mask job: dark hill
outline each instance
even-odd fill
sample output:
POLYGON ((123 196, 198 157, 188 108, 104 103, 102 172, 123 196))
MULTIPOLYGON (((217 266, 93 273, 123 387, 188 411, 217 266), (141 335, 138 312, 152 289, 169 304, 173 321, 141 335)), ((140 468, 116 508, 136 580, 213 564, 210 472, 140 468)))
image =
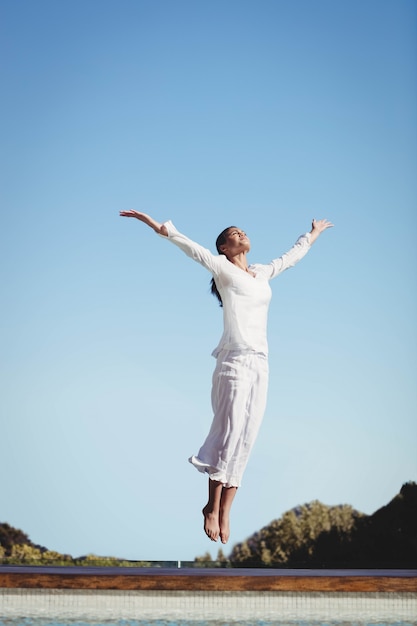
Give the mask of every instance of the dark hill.
POLYGON ((365 516, 358 518, 349 536, 336 537, 332 532, 321 534, 317 541, 312 561, 312 567, 340 567, 411 569, 417 568, 417 483, 405 483, 398 494, 388 504, 369 516, 365 516))
POLYGON ((291 510, 241 543, 234 547, 229 558, 233 567, 336 568, 364 568, 413 569, 417 568, 417 483, 405 483, 398 494, 388 504, 369 516, 360 513, 347 505, 329 507, 316 501, 291 510))
POLYGON ((4 550, 5 556, 10 556, 12 549, 14 545, 27 545, 31 547, 36 548, 42 551, 46 551, 46 548, 33 543, 25 533, 21 530, 13 527, 6 523, 0 523, 0 545, 4 550))

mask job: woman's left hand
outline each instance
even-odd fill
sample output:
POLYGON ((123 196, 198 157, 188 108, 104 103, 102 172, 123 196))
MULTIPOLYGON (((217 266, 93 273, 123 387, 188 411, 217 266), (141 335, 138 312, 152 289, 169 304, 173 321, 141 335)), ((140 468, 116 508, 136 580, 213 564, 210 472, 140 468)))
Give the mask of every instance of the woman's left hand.
POLYGON ((318 220, 313 219, 312 224, 312 228, 310 232, 310 240, 312 244, 323 231, 334 226, 330 221, 326 219, 322 219, 318 220))

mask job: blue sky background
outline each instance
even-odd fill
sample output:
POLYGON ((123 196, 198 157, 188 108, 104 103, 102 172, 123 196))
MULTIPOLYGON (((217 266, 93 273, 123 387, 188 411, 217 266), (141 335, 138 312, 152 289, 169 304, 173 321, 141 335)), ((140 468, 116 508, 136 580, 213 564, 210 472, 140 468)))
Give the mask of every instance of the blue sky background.
POLYGON ((145 210, 161 220, 172 219, 178 228, 213 251, 216 235, 231 223, 245 229, 252 241, 250 261, 266 262, 286 251, 315 218, 326 217, 335 223, 299 265, 274 281, 269 326, 271 376, 268 407, 260 434, 232 512, 231 547, 294 506, 317 499, 327 504, 347 503, 368 514, 387 503, 417 472, 416 377, 416 326, 417 4, 411 0, 0 0, 1 77, 1 335, 0 520, 22 528, 34 542, 74 556, 90 553, 136 559, 188 559, 219 548, 203 535, 201 509, 206 500, 206 478, 188 465, 187 457, 198 451, 211 421, 210 388, 214 360, 210 355, 221 333, 221 311, 209 292, 210 275, 140 223, 117 216, 120 209, 145 210))

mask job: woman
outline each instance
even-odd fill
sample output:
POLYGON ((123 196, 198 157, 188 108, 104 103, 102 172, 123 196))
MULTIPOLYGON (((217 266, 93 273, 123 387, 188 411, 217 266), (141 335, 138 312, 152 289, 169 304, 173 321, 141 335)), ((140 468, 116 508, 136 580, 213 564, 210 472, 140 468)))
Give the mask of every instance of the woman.
POLYGON ((149 226, 158 234, 169 239, 189 256, 210 271, 212 275, 212 291, 218 298, 223 309, 224 330, 218 346, 213 352, 217 362, 213 377, 212 391, 213 421, 208 435, 197 456, 192 456, 189 460, 198 470, 209 474, 209 499, 203 510, 205 531, 210 540, 227 543, 230 533, 229 521, 231 506, 239 486, 265 410, 268 379, 268 350, 266 332, 268 307, 271 296, 269 280, 296 264, 308 251, 313 243, 324 230, 333 226, 328 220, 313 220, 311 231, 301 236, 287 253, 268 264, 247 264, 247 254, 250 249, 250 241, 244 232, 236 227, 229 227, 220 234, 216 242, 218 255, 214 255, 208 250, 178 232, 171 221, 161 224, 146 214, 132 210, 120 212, 120 216, 136 218, 149 226))

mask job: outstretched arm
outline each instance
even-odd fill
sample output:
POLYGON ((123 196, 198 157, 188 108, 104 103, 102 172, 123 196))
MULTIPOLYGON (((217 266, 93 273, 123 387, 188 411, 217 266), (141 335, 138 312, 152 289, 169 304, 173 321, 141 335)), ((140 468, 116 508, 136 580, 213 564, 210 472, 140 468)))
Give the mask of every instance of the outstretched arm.
POLYGON ((333 227, 333 224, 329 221, 325 219, 317 220, 313 219, 312 224, 312 228, 310 232, 310 244, 314 243, 321 233, 325 230, 329 228, 333 227))
POLYGON ((165 226, 152 218, 148 215, 134 210, 129 210, 127 211, 120 211, 120 216, 127 217, 135 218, 144 223, 153 229, 156 233, 164 236, 168 236, 168 232, 165 226))
POLYGON ((299 238, 291 249, 280 257, 274 260, 266 266, 268 268, 267 273, 269 278, 273 278, 298 263, 307 253, 312 245, 323 231, 333 226, 331 222, 325 219, 317 220, 313 219, 310 233, 303 235, 299 238))

